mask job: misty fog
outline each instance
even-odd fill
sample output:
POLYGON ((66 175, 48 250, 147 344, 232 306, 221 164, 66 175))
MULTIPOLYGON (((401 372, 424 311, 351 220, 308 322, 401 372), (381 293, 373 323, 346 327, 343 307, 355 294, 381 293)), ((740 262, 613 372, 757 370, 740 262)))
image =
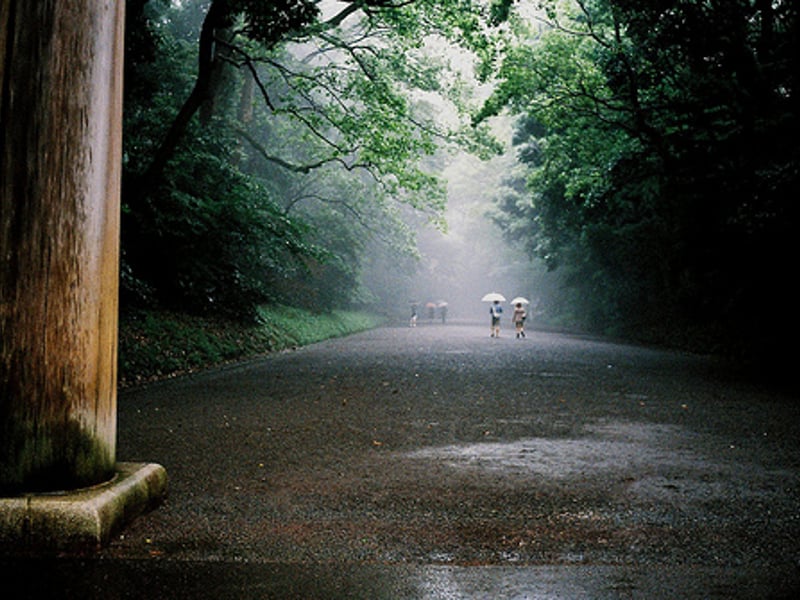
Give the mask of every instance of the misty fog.
MULTIPOLYGON (((415 226, 420 257, 417 262, 400 259, 376 261, 364 276, 364 285, 381 298, 382 308, 393 319, 406 319, 410 316, 412 303, 416 302, 421 326, 431 321, 426 304, 447 302, 447 320, 488 321, 488 304, 481 302, 481 297, 491 291, 499 292, 509 300, 516 296, 523 296, 532 301, 529 310, 533 327, 537 319, 547 319, 547 306, 557 287, 555 274, 547 272, 542 262, 531 257, 505 240, 500 229, 491 219, 490 212, 506 176, 516 160, 512 151, 508 150, 502 155, 486 161, 463 152, 450 156, 442 173, 447 182, 446 231, 441 231, 419 219, 415 226)), ((440 312, 436 310, 432 323, 441 323, 440 312)))

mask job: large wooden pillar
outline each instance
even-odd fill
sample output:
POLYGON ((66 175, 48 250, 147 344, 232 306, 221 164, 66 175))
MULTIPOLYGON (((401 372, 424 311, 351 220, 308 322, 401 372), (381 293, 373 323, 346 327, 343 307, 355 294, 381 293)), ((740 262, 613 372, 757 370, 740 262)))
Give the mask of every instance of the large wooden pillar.
POLYGON ((71 489, 100 483, 111 477, 115 469, 119 210, 124 2, 113 0, 0 0, 0 495, 71 489))

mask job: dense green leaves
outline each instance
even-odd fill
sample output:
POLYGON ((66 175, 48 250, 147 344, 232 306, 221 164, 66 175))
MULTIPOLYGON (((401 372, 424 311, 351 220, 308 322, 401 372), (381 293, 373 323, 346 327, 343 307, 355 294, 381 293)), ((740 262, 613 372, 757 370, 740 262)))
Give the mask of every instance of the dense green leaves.
POLYGON ((664 323, 725 331, 729 341, 739 340, 748 345, 769 343, 781 331, 796 330, 798 320, 788 302, 782 259, 794 254, 788 237, 797 226, 798 157, 797 54, 797 5, 789 2, 665 0, 645 4, 626 0, 578 0, 571 2, 544 2, 536 22, 546 26, 528 29, 506 56, 497 91, 486 105, 480 119, 509 106, 523 117, 517 137, 521 160, 528 164, 527 193, 504 198, 502 219, 511 234, 522 238, 533 252, 575 273, 576 298, 590 299, 583 312, 594 325, 664 323), (526 230, 518 220, 535 225, 526 230))
POLYGON ((282 41, 288 34, 299 33, 308 25, 316 21, 319 14, 318 2, 310 0, 292 0, 270 1, 266 2, 262 0, 225 0, 227 14, 232 20, 236 15, 241 16, 244 20, 242 32, 250 39, 259 42, 267 47, 273 47, 282 41))
POLYGON ((308 0, 226 0, 170 2, 133 0, 128 3, 128 58, 126 83, 123 248, 123 297, 126 302, 160 303, 183 309, 252 315, 254 305, 265 300, 285 300, 330 308, 364 297, 359 274, 371 240, 411 257, 414 243, 395 205, 405 203, 439 224, 444 205, 444 186, 423 161, 454 135, 436 123, 435 110, 426 104, 435 93, 460 101, 457 77, 446 78, 446 60, 424 53, 425 40, 433 32, 453 38, 469 29, 471 43, 479 43, 483 30, 472 2, 346 2, 322 4, 308 0))

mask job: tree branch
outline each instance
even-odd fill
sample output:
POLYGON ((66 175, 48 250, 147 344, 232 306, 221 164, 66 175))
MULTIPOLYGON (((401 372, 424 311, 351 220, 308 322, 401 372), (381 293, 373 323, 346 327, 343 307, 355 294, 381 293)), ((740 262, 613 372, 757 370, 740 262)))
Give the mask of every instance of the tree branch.
POLYGON ((337 156, 333 156, 309 163, 305 164, 295 164, 273 155, 268 152, 250 133, 243 129, 239 128, 235 132, 248 142, 259 154, 264 159, 290 171, 298 173, 307 174, 314 170, 333 163, 337 163, 350 172, 361 168, 377 179, 372 171, 373 165, 365 163, 349 163, 341 157, 337 156))

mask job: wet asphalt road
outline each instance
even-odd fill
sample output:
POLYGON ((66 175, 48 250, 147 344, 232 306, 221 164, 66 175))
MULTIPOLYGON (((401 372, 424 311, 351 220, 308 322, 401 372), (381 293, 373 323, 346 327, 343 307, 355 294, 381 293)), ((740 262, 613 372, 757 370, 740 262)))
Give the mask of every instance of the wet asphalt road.
POLYGON ((500 339, 489 339, 488 325, 422 323, 417 328, 389 327, 195 375, 124 391, 119 398, 118 460, 161 463, 170 477, 170 495, 163 506, 134 522, 98 555, 0 561, 0 575, 27 582, 14 598, 56 598, 794 598, 800 588, 800 398, 748 382, 709 358, 536 331, 519 340, 506 330, 500 339))

